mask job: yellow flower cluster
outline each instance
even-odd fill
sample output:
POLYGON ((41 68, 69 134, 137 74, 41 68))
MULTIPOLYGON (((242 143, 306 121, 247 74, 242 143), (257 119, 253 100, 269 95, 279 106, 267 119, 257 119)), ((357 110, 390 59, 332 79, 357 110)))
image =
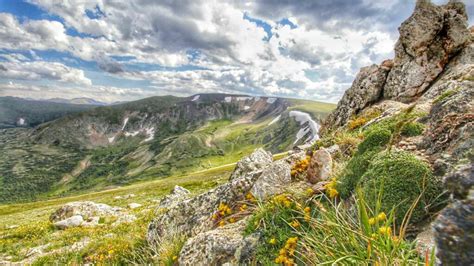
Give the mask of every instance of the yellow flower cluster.
POLYGON ((243 204, 239 207, 239 211, 242 212, 246 211, 248 207, 247 204, 243 204))
POLYGON ((291 207, 293 202, 289 196, 285 194, 281 194, 274 197, 273 200, 274 203, 279 205, 282 206, 289 208, 291 207))
POLYGON ((311 217, 311 208, 309 207, 305 207, 304 210, 304 220, 308 222, 310 221, 311 217))
POLYGON ((373 217, 369 219, 369 223, 370 225, 374 225, 377 222, 381 222, 386 220, 386 218, 387 218, 385 213, 383 212, 379 213, 376 217, 373 217))
POLYGON ((304 173, 307 169, 311 160, 311 156, 306 156, 306 158, 296 162, 291 171, 291 176, 294 178, 298 176, 299 174, 304 173))
POLYGON ((298 237, 290 237, 286 242, 285 246, 281 249, 280 248, 279 254, 277 258, 275 258, 275 263, 280 264, 280 263, 286 266, 290 266, 295 265, 294 258, 294 253, 296 249, 298 237))
POLYGON ((301 225, 299 221, 295 219, 296 220, 293 220, 290 224, 293 228, 297 228, 301 225))
POLYGON ((392 233, 392 231, 390 227, 386 226, 383 226, 378 229, 380 230, 378 230, 381 235, 386 235, 390 236, 392 233))
MULTIPOLYGON (((212 216, 212 220, 215 222, 219 222, 217 223, 219 226, 223 226, 227 223, 222 219, 225 217, 232 214, 232 210, 228 205, 224 203, 220 203, 218 207, 218 209, 212 216)), ((235 219, 232 218, 228 221, 232 223, 232 219, 235 223, 235 219)))
POLYGON ((248 192, 245 196, 246 200, 250 201, 252 203, 256 202, 256 199, 254 195, 250 192, 248 192))
POLYGON ((328 195, 331 199, 336 198, 339 194, 339 193, 336 188, 337 182, 335 178, 332 178, 330 182, 329 183, 325 185, 326 191, 328 195))

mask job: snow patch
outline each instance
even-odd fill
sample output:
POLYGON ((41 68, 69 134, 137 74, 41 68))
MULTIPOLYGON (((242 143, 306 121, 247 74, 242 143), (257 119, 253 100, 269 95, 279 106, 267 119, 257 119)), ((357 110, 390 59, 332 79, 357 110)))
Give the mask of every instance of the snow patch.
POLYGON ((191 101, 197 101, 200 97, 200 95, 195 95, 191 101))
POLYGON ((127 132, 123 133, 126 134, 124 135, 128 137, 129 136, 135 136, 139 134, 140 133, 139 129, 138 131, 131 132, 127 132))
POLYGON ((123 125, 121 130, 123 131, 129 120, 129 117, 126 117, 123 122, 123 125))
POLYGON ((267 103, 272 104, 278 99, 276 98, 268 98, 267 101, 267 103))
POLYGON ((225 102, 230 103, 232 101, 232 97, 225 97, 224 100, 225 102))
POLYGON ((108 139, 109 143, 112 143, 114 141, 115 137, 114 135, 113 137, 109 137, 108 139))
POLYGON ((250 106, 246 106, 248 105, 244 106, 244 110, 249 110, 250 108, 250 106))
POLYGON ((268 125, 271 125, 279 121, 281 117, 281 114, 279 115, 271 121, 268 125))
POLYGON ((256 102, 257 101, 260 101, 261 97, 258 96, 254 98, 256 102))
POLYGON ((294 117, 294 118, 301 126, 305 125, 297 132, 296 137, 296 139, 294 143, 295 144, 302 138, 307 134, 310 133, 308 138, 304 141, 311 144, 318 140, 319 138, 318 132, 319 132, 320 125, 314 121, 308 113, 306 113, 299 111, 290 111, 289 114, 290 117, 294 117))
POLYGON ((142 141, 142 142, 146 142, 152 140, 154 137, 155 131, 154 127, 150 127, 152 128, 145 128, 145 132, 148 136, 147 138, 142 141))
POLYGON ((24 125, 25 125, 25 119, 23 118, 19 118, 18 122, 16 123, 21 126, 24 125))
POLYGON ((242 101, 251 100, 254 98, 252 97, 248 97, 244 96, 246 97, 239 96, 241 97, 236 97, 237 102, 238 101, 242 101))

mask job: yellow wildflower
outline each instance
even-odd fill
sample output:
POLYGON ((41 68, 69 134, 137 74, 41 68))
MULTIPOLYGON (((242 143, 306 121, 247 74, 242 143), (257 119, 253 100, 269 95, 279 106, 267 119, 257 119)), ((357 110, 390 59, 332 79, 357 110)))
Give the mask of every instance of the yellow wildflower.
POLYGON ((305 207, 304 210, 305 213, 309 213, 311 210, 311 208, 309 207, 305 207))
POLYGON ((225 225, 226 224, 224 220, 221 220, 219 223, 220 228, 221 227, 225 225))
POLYGON ((175 261, 179 258, 175 255, 175 256, 172 257, 172 260, 175 261))
POLYGON ((229 219, 230 224, 231 223, 235 223, 236 219, 235 221, 235 217, 234 219, 233 217, 229 219))
POLYGON ((295 220, 294 220, 289 224, 293 227, 296 228, 300 226, 300 225, 299 221, 295 220))
POLYGON ((269 244, 273 244, 272 245, 276 244, 276 240, 277 239, 273 238, 269 240, 269 244))
POLYGON ((375 218, 370 218, 369 220, 369 224, 372 225, 374 225, 376 221, 375 218))
POLYGON ((391 228, 386 226, 383 226, 379 228, 379 233, 383 235, 391 235, 391 228))
POLYGON ((377 219, 379 221, 385 221, 387 217, 386 218, 386 214, 383 212, 382 212, 378 214, 377 219))

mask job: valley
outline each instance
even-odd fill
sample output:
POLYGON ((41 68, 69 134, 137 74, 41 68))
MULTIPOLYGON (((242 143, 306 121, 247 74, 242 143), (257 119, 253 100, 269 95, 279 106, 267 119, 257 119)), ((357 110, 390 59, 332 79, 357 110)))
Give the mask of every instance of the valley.
POLYGON ((0 135, 0 150, 4 151, 0 156, 0 202, 31 201, 119 187, 137 182, 201 171, 233 163, 258 147, 263 147, 274 153, 281 153, 295 146, 311 142, 318 138, 316 125, 336 106, 329 104, 303 100, 218 94, 201 94, 184 98, 170 96, 154 97, 112 106, 103 106, 64 116, 56 120, 44 123, 33 128, 21 128, 3 129, 0 135))

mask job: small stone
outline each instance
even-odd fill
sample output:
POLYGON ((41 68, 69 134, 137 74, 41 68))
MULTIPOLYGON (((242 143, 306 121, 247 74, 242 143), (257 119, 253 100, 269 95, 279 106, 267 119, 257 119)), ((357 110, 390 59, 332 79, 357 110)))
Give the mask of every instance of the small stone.
POLYGON ((72 227, 77 227, 81 225, 84 221, 82 216, 80 215, 75 215, 73 216, 72 216, 63 220, 56 222, 53 225, 57 228, 62 230, 63 229, 64 229, 72 227))
POLYGON ((128 208, 131 209, 135 209, 140 207, 143 205, 136 203, 130 203, 129 205, 128 203, 128 208))
POLYGON ((311 161, 307 171, 307 178, 310 183, 315 184, 320 181, 326 180, 331 176, 332 170, 333 161, 330 153, 326 149, 322 148, 314 153, 311 159, 311 161))

